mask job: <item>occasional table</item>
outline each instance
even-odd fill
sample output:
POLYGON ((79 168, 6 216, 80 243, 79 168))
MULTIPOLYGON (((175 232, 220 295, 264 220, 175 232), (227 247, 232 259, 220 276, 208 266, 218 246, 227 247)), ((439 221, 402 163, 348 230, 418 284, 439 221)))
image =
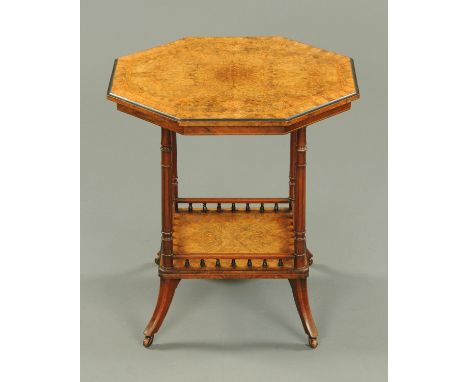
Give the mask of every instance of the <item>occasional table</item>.
POLYGON ((162 220, 161 247, 155 261, 159 265, 160 287, 155 310, 144 332, 144 347, 150 346, 166 315, 180 279, 238 279, 253 278, 288 279, 302 324, 311 347, 317 347, 317 331, 309 304, 307 282, 312 256, 306 245, 306 126, 348 110, 359 94, 352 58, 282 37, 189 37, 115 59, 107 96, 121 111, 161 127, 161 150, 162 220), (212 198, 179 196, 177 168, 177 135, 290 135, 289 196, 275 198, 212 198))

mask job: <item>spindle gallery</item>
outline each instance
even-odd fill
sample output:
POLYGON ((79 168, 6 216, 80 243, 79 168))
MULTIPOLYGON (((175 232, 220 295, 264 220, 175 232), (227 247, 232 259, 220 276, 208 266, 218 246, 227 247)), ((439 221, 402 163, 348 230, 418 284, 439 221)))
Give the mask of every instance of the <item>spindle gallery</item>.
POLYGON ((317 330, 309 304, 307 284, 312 257, 306 243, 306 126, 351 109, 351 102, 360 98, 352 58, 282 37, 189 37, 116 59, 106 98, 116 103, 118 110, 159 126, 161 130, 161 206, 162 220, 161 247, 156 256, 160 279, 160 287, 155 310, 144 331, 144 346, 149 347, 162 324, 181 279, 229 279, 264 278, 289 280, 295 303, 311 348, 317 347, 317 330), (196 198, 179 196, 177 165, 177 135, 290 135, 289 195, 276 198, 196 198))

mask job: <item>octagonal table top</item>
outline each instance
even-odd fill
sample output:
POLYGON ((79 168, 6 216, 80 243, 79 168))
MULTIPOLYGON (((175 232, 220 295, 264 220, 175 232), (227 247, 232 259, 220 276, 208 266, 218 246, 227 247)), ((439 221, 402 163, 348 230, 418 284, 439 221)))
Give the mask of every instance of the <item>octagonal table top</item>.
POLYGON ((284 134, 335 114, 349 110, 351 102, 359 98, 359 91, 356 79, 353 60, 349 57, 279 36, 263 36, 259 37, 189 37, 121 57, 115 60, 107 95, 108 100, 116 102, 119 110, 182 134, 284 134))

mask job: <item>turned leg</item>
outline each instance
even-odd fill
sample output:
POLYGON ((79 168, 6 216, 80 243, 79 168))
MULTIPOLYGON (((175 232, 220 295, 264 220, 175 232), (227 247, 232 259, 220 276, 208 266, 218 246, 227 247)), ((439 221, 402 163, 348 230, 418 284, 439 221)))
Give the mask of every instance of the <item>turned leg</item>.
MULTIPOLYGON (((162 218, 161 249, 157 258, 160 268, 169 269, 173 267, 173 255, 172 251, 173 247, 172 238, 173 200, 174 196, 172 163, 174 159, 172 151, 172 146, 175 141, 169 130, 162 128, 161 131, 161 184, 162 188, 161 197, 162 218)), ((142 345, 148 347, 152 344, 154 334, 158 331, 165 317, 180 279, 166 279, 160 278, 160 288, 157 303, 153 314, 144 332, 145 338, 142 345)))
MULTIPOLYGON (((162 241, 173 238, 169 235, 164 235, 165 232, 172 233, 172 204, 176 212, 178 211, 178 205, 177 201, 178 195, 177 155, 177 141, 176 134, 177 133, 162 129, 161 146, 162 156, 161 160, 162 172, 162 196, 163 194, 162 206, 171 206, 171 212, 163 208, 163 226, 162 241), (171 198, 169 198, 166 184, 169 180, 172 187, 171 198), (170 152, 170 159, 168 154, 166 153, 170 152), (166 173, 169 173, 169 178, 166 173)), ((154 262, 158 265, 161 263, 161 250, 157 252, 154 262)), ((168 252, 171 254, 172 250, 168 252)))
POLYGON ((173 159, 172 152, 172 145, 173 141, 169 130, 162 128, 161 131, 161 202, 162 216, 161 247, 159 259, 160 267, 168 269, 173 267, 173 246, 172 237, 173 215, 173 202, 174 190, 172 186, 173 178, 173 171, 172 163, 173 159))
POLYGON ((297 131, 293 131, 290 135, 290 158, 289 181, 289 208, 292 212, 293 208, 293 205, 295 197, 296 172, 296 151, 297 135, 297 131))
MULTIPOLYGON (((171 132, 171 140, 172 150, 171 154, 172 154, 171 158, 172 162, 172 178, 173 198, 175 203, 178 197, 178 184, 177 163, 177 135, 175 132, 171 132)), ((177 210, 177 202, 175 206, 176 212, 177 210)))
MULTIPOLYGON (((294 255, 295 261, 293 266, 297 269, 306 269, 311 263, 312 254, 307 250, 305 233, 306 201, 306 128, 304 127, 296 131, 291 137, 291 161, 290 174, 293 174, 294 181, 290 185, 290 192, 295 196, 292 201, 294 230, 294 255), (295 172, 291 170, 295 167, 295 172)), ((309 345, 314 349, 317 345, 317 330, 312 315, 308 300, 307 279, 289 279, 298 312, 305 331, 309 338, 309 345)))
POLYGON ((159 293, 155 309, 151 318, 146 327, 144 331, 145 338, 142 344, 146 347, 148 347, 152 344, 154 335, 159 329, 166 315, 170 305, 175 292, 175 290, 181 279, 166 279, 160 278, 160 286, 159 293))
POLYGON ((316 348, 318 344, 317 339, 318 332, 314 321, 309 303, 308 296, 307 283, 307 279, 290 279, 289 281, 291 286, 295 302, 305 333, 309 336, 309 344, 312 348, 316 348))
POLYGON ((306 260, 307 253, 306 246, 305 226, 306 220, 306 149, 306 128, 304 127, 296 131, 296 135, 295 142, 296 146, 295 155, 295 178, 296 176, 295 184, 293 188, 294 192, 293 209, 294 237, 294 243, 295 261, 294 265, 296 269, 303 269, 309 266, 306 260))

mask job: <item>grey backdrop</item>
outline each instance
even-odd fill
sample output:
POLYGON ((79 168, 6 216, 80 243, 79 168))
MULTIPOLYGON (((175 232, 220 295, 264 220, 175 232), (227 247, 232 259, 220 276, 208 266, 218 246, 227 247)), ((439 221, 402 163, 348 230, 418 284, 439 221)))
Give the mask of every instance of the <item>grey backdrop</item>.
MULTIPOLYGON (((384 0, 262 1, 160 1, 82 0, 81 52, 82 196, 81 324, 82 381, 145 381, 163 378, 167 381, 284 381, 383 381, 387 379, 387 126, 387 4, 384 0), (348 112, 311 126, 308 130, 307 210, 308 244, 316 258, 308 279, 311 302, 319 332, 319 346, 315 351, 308 348, 287 281, 267 280, 235 281, 181 281, 165 322, 150 350, 142 347, 142 332, 153 310, 158 288, 158 280, 153 258, 159 246, 160 218, 160 128, 116 111, 115 104, 105 100, 105 93, 115 57, 171 41, 187 35, 282 35, 354 57, 362 97, 348 112)), ((179 175, 181 196, 280 196, 287 194, 289 136, 274 137, 179 137, 179 175)))

